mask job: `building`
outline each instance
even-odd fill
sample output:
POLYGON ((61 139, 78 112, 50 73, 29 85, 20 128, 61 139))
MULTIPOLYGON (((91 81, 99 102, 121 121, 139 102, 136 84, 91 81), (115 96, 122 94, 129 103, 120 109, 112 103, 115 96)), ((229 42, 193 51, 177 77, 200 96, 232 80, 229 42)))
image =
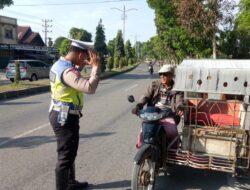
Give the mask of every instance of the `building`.
POLYGON ((35 32, 33 32, 29 26, 17 26, 18 40, 18 44, 21 45, 39 46, 45 46, 45 44, 41 37, 39 33, 35 32))
POLYGON ((17 32, 17 19, 3 16, 0 16, 0 43, 3 44, 16 44, 18 43, 17 32))
POLYGON ((53 48, 47 48, 42 38, 39 33, 33 32, 30 26, 17 26, 17 19, 3 16, 0 16, 0 69, 4 69, 8 64, 9 60, 14 59, 36 59, 45 61, 51 64, 53 60, 58 53, 57 49, 53 48))
MULTIPOLYGON (((3 44, 10 44, 15 45, 18 43, 17 32, 17 19, 3 16, 0 16, 0 47, 2 43, 3 44)), ((8 61, 9 61, 10 57, 12 57, 14 56, 14 52, 7 49, 1 49, 1 46, 0 48, 0 69, 3 69, 8 61)))

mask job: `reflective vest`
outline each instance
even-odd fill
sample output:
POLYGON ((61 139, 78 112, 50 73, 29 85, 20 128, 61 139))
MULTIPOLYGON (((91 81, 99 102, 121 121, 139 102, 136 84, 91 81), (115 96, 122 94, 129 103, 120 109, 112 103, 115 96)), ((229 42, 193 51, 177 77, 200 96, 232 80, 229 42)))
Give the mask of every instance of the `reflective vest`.
POLYGON ((70 109, 77 109, 82 108, 83 104, 83 93, 75 89, 68 86, 64 83, 62 81, 62 75, 65 70, 73 67, 72 63, 62 58, 61 58, 56 62, 55 62, 50 71, 50 76, 51 94, 54 106, 56 106, 62 104, 66 104, 70 105, 70 109))

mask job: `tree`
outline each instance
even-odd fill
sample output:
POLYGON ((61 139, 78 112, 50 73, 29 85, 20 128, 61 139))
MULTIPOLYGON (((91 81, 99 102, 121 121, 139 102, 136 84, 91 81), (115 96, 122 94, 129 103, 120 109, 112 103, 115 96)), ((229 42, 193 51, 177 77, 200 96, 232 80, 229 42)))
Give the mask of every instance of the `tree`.
POLYGON ((20 74, 20 64, 19 60, 16 60, 15 63, 15 76, 14 81, 16 85, 18 85, 21 77, 20 74))
POLYGON ((158 45, 160 50, 159 54, 160 54, 162 58, 167 58, 172 60, 177 63, 179 62, 188 55, 193 57, 197 48, 195 46, 197 45, 184 28, 178 23, 176 11, 175 0, 147 0, 150 7, 155 10, 155 23, 157 28, 158 40, 158 45))
POLYGON ((250 1, 248 0, 241 0, 239 5, 240 9, 240 12, 238 17, 236 21, 238 29, 237 27, 237 29, 238 31, 248 33, 246 34, 250 35, 250 1))
POLYGON ((54 48, 60 48, 62 41, 66 38, 64 37, 60 37, 56 38, 56 39, 53 45, 54 48))
POLYGON ((80 40, 81 41, 92 42, 92 34, 87 31, 86 30, 73 27, 72 29, 71 27, 69 34, 70 32, 70 37, 74 39, 80 40))
POLYGON ((241 0, 239 6, 240 7, 239 12, 236 17, 233 29, 231 30, 220 31, 219 46, 220 53, 221 53, 223 57, 229 58, 240 59, 245 59, 250 58, 250 45, 249 47, 250 41, 250 31, 249 33, 250 25, 250 1, 248 0, 241 0))
POLYGON ((108 54, 108 55, 113 57, 114 56, 115 44, 115 39, 111 40, 108 42, 107 48, 108 54))
POLYGON ((66 37, 62 42, 60 47, 59 50, 59 54, 63 56, 64 56, 68 53, 70 46, 70 39, 69 41, 66 37))
POLYGON ((0 0, 0 9, 2 9, 6 6, 9 6, 13 4, 14 3, 13 0, 0 0))
POLYGON ((248 0, 241 0, 239 4, 239 12, 236 19, 235 26, 235 30, 237 41, 237 46, 235 46, 235 49, 237 49, 237 54, 236 58, 241 59, 246 58, 250 58, 250 45, 249 47, 250 41, 250 1, 248 0))
POLYGON ((119 66, 119 57, 118 56, 114 56, 114 68, 118 68, 119 66))
POLYGON ((178 62, 187 57, 192 58, 209 57, 212 55, 216 58, 216 50, 217 40, 221 31, 221 26, 225 30, 231 30, 233 26, 234 16, 232 13, 235 6, 235 2, 226 0, 184 0, 180 1, 174 0, 147 0, 150 7, 155 10, 155 21, 158 36, 150 42, 154 44, 147 44, 154 48, 151 52, 156 56, 173 60, 178 62))
POLYGON ((125 63, 127 66, 129 59, 133 59, 134 55, 133 54, 133 50, 131 44, 129 40, 128 39, 125 45, 125 55, 127 63, 125 63))
POLYGON ((107 68, 108 66, 108 68, 110 72, 113 68, 113 57, 109 56, 111 57, 108 57, 107 68))
MULTIPOLYGON (((72 27, 74 28, 71 28, 69 33, 71 38, 83 41, 90 42, 92 37, 91 33, 90 33, 85 30, 76 28, 72 27)), ((62 37, 60 37, 56 39, 54 47, 58 47, 60 55, 65 56, 69 50, 70 46, 70 40, 67 40, 69 39, 62 37)))
POLYGON ((122 36, 122 31, 120 30, 118 30, 117 35, 115 41, 115 48, 114 55, 115 59, 114 57, 115 66, 117 67, 117 61, 120 68, 121 68, 123 64, 123 63, 124 62, 119 60, 121 59, 125 56, 124 47, 124 42, 122 36))
POLYGON ((212 43, 213 54, 213 58, 216 58, 216 36, 220 31, 219 26, 227 27, 231 27, 234 17, 232 13, 235 7, 235 2, 226 0, 184 0, 176 2, 178 20, 181 24, 188 32, 191 36, 197 39, 202 39, 209 38, 212 43))
POLYGON ((147 58, 161 59, 161 50, 162 52, 158 36, 153 36, 155 37, 149 38, 151 39, 143 44, 144 56, 149 57, 147 58))
POLYGON ((105 42, 106 40, 104 29, 104 27, 102 23, 102 22, 101 18, 96 28, 96 33, 94 47, 100 58, 101 67, 101 71, 104 72, 106 68, 106 62, 105 58, 107 54, 107 47, 105 42))
POLYGON ((144 43, 137 41, 135 44, 133 49, 136 60, 144 58, 146 54, 147 53, 143 51, 143 45, 144 43))

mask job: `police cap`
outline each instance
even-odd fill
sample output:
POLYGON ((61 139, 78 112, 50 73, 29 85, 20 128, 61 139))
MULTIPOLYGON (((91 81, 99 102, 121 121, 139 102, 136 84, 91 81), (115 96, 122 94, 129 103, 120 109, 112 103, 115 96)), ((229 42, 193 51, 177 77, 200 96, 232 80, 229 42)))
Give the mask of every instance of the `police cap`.
POLYGON ((73 46, 79 48, 83 50, 93 50, 94 48, 94 43, 92 42, 86 42, 82 41, 69 38, 68 38, 71 42, 71 46, 73 46))

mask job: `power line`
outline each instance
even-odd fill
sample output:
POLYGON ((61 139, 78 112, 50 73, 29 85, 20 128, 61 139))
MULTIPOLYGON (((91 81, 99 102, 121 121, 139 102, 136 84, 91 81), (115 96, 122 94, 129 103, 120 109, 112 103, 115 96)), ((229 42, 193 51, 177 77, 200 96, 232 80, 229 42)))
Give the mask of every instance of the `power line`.
MULTIPOLYGON (((43 20, 42 18, 34 16, 35 15, 31 15, 20 12, 9 10, 5 9, 4 11, 6 11, 10 14, 18 15, 19 17, 17 17, 17 21, 19 22, 20 21, 24 22, 25 25, 27 22, 27 25, 31 24, 35 25, 39 25, 39 26, 43 27, 43 28, 39 28, 39 29, 33 26, 32 25, 32 29, 36 29, 35 30, 44 32, 44 26, 41 26, 41 22, 36 22, 26 19, 20 18, 20 15, 22 17, 26 17, 33 18, 41 20, 39 21, 43 20)), ((62 24, 56 23, 57 24, 61 26, 57 26, 53 25, 53 28, 57 28, 55 29, 62 31, 60 32, 68 33, 68 31, 64 30, 63 29, 63 28, 67 28, 66 26, 62 24)), ((47 32, 51 32, 53 31, 49 31, 47 32)))
POLYGON ((26 14, 27 13, 18 12, 11 10, 5 8, 4 11, 6 11, 12 13, 16 15, 19 15, 20 17, 20 15, 25 17, 29 17, 31 19, 37 19, 42 20, 42 18, 32 15, 26 14))
POLYGON ((39 25, 41 25, 41 23, 31 21, 24 19, 22 19, 18 18, 17 21, 22 21, 34 24, 39 25))
POLYGON ((15 4, 12 6, 59 6, 72 5, 76 5, 91 4, 97 4, 110 3, 119 2, 130 1, 134 1, 132 0, 105 0, 107 1, 103 1, 89 2, 79 2, 63 3, 55 3, 39 4, 15 4))
MULTIPOLYGON (((13 15, 23 16, 31 18, 39 19, 41 21, 43 18, 38 17, 33 15, 27 14, 20 12, 10 10, 6 9, 3 11, 6 11, 15 14, 13 15)), ((35 24, 37 25, 41 25, 41 23, 35 22, 25 19, 17 18, 18 22, 19 20, 22 21, 35 24)), ((62 27, 53 26, 53 27, 58 29, 59 30, 65 32, 69 32, 67 31, 62 29, 62 28, 66 28, 66 26, 62 24, 58 23, 55 23, 62 26, 62 27)))

